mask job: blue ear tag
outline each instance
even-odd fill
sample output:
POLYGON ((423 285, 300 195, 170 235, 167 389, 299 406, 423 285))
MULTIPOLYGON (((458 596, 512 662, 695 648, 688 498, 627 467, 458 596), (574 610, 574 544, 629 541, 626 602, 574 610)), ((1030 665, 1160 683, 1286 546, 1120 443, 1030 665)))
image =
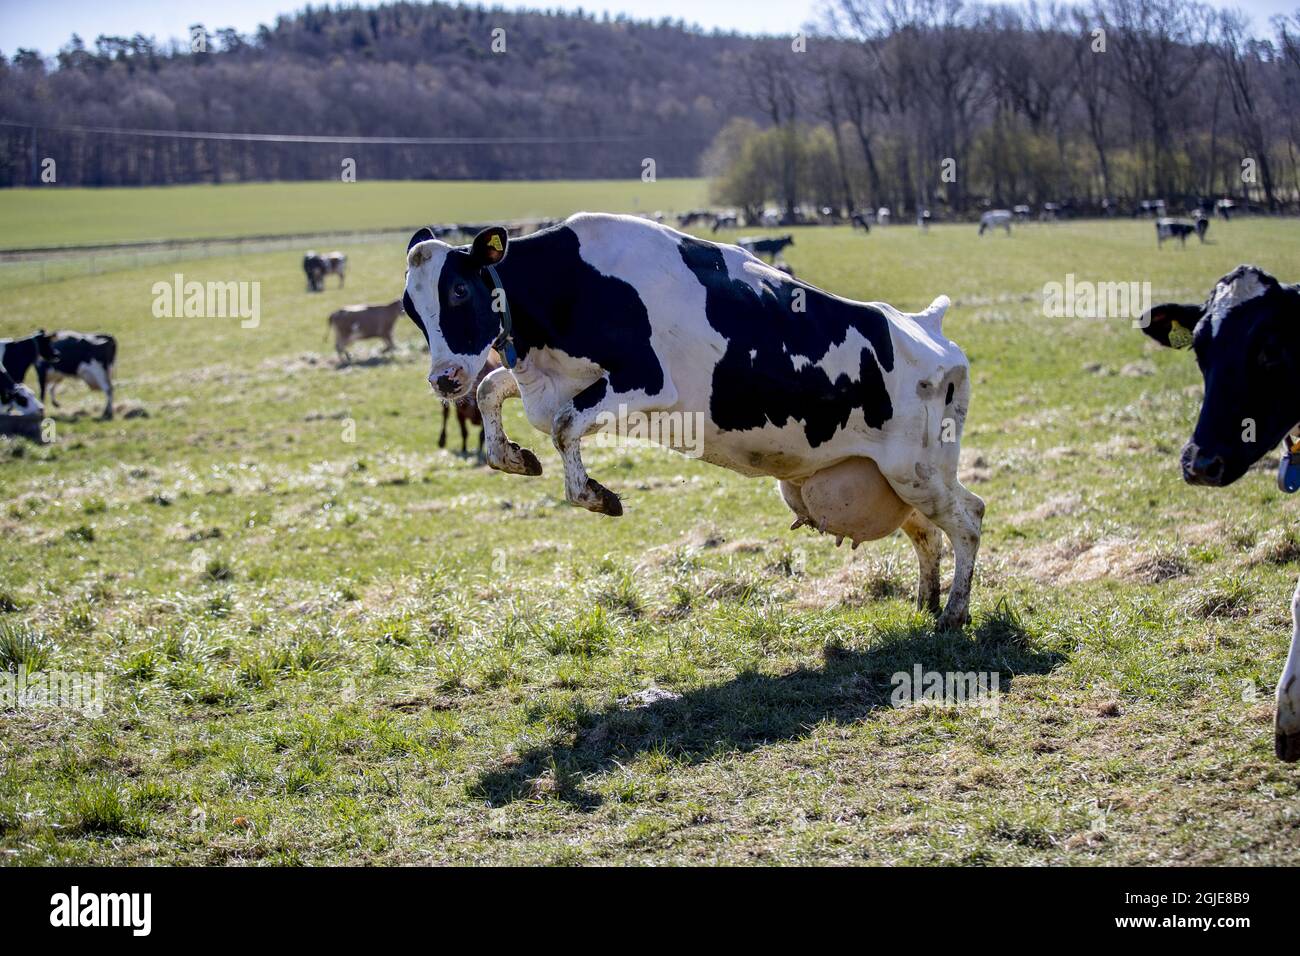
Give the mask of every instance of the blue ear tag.
POLYGON ((503 358, 507 368, 513 369, 517 360, 517 353, 513 341, 508 340, 504 343, 503 354, 503 358))
POLYGON ((1278 487, 1285 493, 1291 494, 1300 489, 1300 443, 1293 445, 1289 435, 1285 443, 1278 470, 1278 487))

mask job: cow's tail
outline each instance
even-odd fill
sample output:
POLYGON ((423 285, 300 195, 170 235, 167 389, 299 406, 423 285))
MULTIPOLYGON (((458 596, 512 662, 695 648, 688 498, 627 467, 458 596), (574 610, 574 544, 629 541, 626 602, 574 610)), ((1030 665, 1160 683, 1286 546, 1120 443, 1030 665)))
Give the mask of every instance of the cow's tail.
POLYGON ((915 314, 913 318, 926 330, 936 334, 941 331, 943 318, 951 303, 949 297, 945 295, 940 295, 923 311, 915 314))

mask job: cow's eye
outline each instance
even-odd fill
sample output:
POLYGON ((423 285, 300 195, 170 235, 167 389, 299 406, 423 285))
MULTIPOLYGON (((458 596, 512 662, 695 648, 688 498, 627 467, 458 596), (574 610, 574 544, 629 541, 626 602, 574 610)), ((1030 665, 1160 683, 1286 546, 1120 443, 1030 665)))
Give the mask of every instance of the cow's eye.
POLYGON ((469 293, 468 286, 464 283, 457 283, 452 287, 451 294, 451 301, 453 304, 461 302, 467 298, 469 293))

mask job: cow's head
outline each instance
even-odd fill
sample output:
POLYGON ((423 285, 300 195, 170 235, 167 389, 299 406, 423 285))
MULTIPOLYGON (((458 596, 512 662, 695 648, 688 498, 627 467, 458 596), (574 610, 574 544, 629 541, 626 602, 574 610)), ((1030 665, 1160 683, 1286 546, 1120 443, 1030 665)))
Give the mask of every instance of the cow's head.
POLYGON ((1143 331, 1164 346, 1193 348, 1205 382, 1205 392, 1195 432, 1181 453, 1184 479, 1192 484, 1224 486, 1237 480, 1268 451, 1277 445, 1300 418, 1300 287, 1283 285, 1257 267, 1242 265, 1219 281, 1210 299, 1202 305, 1161 304, 1143 315, 1143 331))
POLYGON ((483 270, 504 260, 508 243, 507 229, 494 225, 480 231, 469 247, 452 247, 436 239, 428 228, 417 231, 408 243, 407 277, 403 303, 406 313, 421 330, 429 345, 431 360, 430 384, 441 399, 454 400, 464 397, 486 363, 492 346, 501 329, 501 314, 494 309, 493 286, 483 270))

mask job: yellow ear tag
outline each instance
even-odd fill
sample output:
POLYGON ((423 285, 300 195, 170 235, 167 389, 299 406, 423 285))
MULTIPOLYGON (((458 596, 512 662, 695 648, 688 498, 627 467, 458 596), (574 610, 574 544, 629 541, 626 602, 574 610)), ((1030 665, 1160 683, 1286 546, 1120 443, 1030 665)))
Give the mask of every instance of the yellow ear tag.
POLYGON ((1182 349, 1191 346, 1193 339, 1192 332, 1188 330, 1183 326, 1175 323, 1170 330, 1168 338, 1171 347, 1178 349, 1182 349))
POLYGON ((487 242, 487 245, 499 252, 503 251, 502 243, 499 234, 493 234, 487 242))

